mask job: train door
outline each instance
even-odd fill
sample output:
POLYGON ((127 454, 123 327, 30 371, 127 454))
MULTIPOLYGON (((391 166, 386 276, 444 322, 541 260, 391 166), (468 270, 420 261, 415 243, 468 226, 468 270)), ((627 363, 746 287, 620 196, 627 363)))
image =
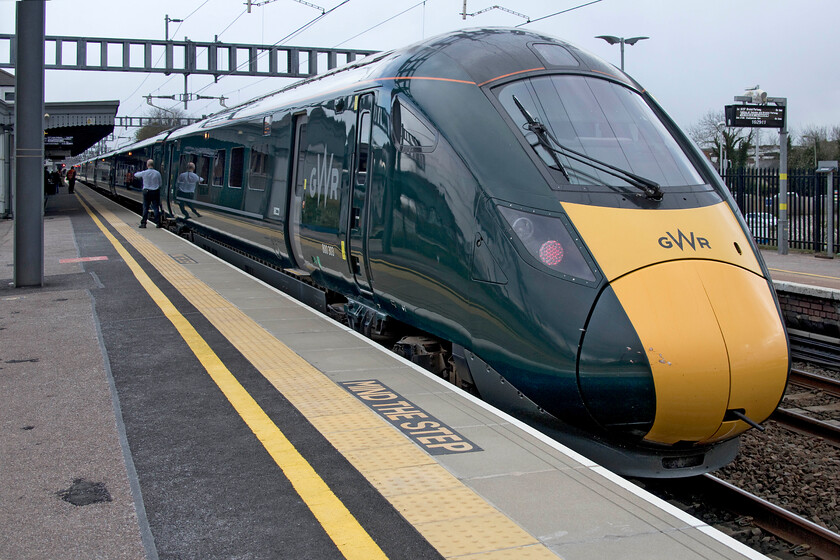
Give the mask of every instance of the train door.
POLYGON ((356 137, 350 193, 350 207, 347 240, 347 254, 351 272, 360 291, 371 294, 371 288, 366 248, 368 206, 367 201, 370 172, 372 119, 375 98, 373 92, 357 96, 356 105, 356 137))
POLYGON ((174 156, 174 143, 167 143, 164 152, 164 159, 160 171, 162 175, 162 192, 161 203, 165 212, 173 216, 172 203, 174 199, 175 193, 174 193, 177 175, 177 161, 174 156))
POLYGON ((288 239, 291 246, 293 259, 297 268, 304 269, 306 261, 301 246, 301 219, 306 187, 305 180, 304 165, 307 152, 307 129, 308 117, 304 113, 295 117, 295 131, 292 163, 293 167, 292 180, 292 187, 289 195, 287 224, 288 228, 288 239))
MULTIPOLYGON (((116 196, 116 183, 117 179, 116 174, 116 165, 117 157, 114 157, 109 160, 109 163, 107 169, 103 169, 103 175, 103 179, 107 180, 108 186, 110 191, 113 196, 116 196), (104 175, 107 170, 107 179, 104 175)), ((94 173, 95 178, 94 181, 96 184, 96 173, 94 173)), ((102 162, 106 161, 103 158, 102 162)))

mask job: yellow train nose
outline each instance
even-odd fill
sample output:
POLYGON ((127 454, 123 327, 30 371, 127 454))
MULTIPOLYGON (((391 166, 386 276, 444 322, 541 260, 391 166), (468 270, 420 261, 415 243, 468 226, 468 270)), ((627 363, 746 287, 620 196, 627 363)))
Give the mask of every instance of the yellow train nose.
POLYGON ((666 262, 638 270, 613 281, 611 286, 632 323, 647 354, 654 382, 656 398, 655 420, 644 440, 671 445, 681 441, 707 443, 729 438, 747 429, 748 425, 732 416, 732 411, 738 411, 757 422, 764 421, 780 402, 787 380, 789 362, 785 331, 766 280, 757 274, 734 265, 708 260, 682 260, 666 262))

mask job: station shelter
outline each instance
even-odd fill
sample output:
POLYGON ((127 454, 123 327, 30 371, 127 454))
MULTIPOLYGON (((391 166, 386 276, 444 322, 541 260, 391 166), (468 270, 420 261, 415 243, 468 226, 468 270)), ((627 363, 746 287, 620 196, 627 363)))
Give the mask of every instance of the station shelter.
MULTIPOLYGON (((113 132, 119 101, 85 101, 83 102, 45 102, 44 129, 44 151, 45 165, 49 162, 60 166, 63 160, 80 154, 113 132)), ((0 218, 10 217, 14 207, 13 202, 14 139, 15 119, 14 96, 15 76, 0 69, 0 218)))

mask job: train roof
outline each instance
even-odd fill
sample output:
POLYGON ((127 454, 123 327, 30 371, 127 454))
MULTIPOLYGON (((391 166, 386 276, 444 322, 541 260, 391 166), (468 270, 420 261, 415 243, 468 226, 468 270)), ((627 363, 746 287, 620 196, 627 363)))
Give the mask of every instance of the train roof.
POLYGON ((502 79, 530 72, 550 70, 599 74, 620 81, 633 88, 640 89, 636 83, 614 66, 593 55, 566 42, 540 33, 512 28, 480 28, 453 31, 397 50, 374 54, 321 75, 296 82, 282 89, 215 114, 203 120, 174 131, 171 138, 177 138, 228 124, 233 121, 254 119, 267 113, 296 106, 304 107, 312 100, 320 100, 332 94, 338 95, 350 93, 369 83, 388 80, 396 81, 422 78, 465 83, 481 87, 502 79))

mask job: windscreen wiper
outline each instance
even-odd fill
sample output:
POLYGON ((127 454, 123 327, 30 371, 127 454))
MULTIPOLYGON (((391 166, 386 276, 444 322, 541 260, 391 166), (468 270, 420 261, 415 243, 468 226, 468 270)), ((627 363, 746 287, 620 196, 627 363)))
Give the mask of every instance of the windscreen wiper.
POLYGON ((569 182, 570 178, 565 168, 556 156, 557 151, 552 146, 548 138, 548 132, 545 126, 531 116, 529 112, 522 105, 514 94, 513 100, 527 121, 527 128, 535 134, 540 144, 546 149, 553 160, 557 168, 569 182))
POLYGON ((658 201, 662 199, 662 192, 658 183, 584 154, 562 145, 548 130, 546 126, 534 118, 530 114, 516 97, 512 96, 516 105, 527 121, 525 127, 536 135, 541 145, 552 154, 552 157, 568 181, 569 177, 565 169, 560 163, 555 154, 559 154, 592 167, 602 172, 619 178, 642 191, 647 198, 658 201))

